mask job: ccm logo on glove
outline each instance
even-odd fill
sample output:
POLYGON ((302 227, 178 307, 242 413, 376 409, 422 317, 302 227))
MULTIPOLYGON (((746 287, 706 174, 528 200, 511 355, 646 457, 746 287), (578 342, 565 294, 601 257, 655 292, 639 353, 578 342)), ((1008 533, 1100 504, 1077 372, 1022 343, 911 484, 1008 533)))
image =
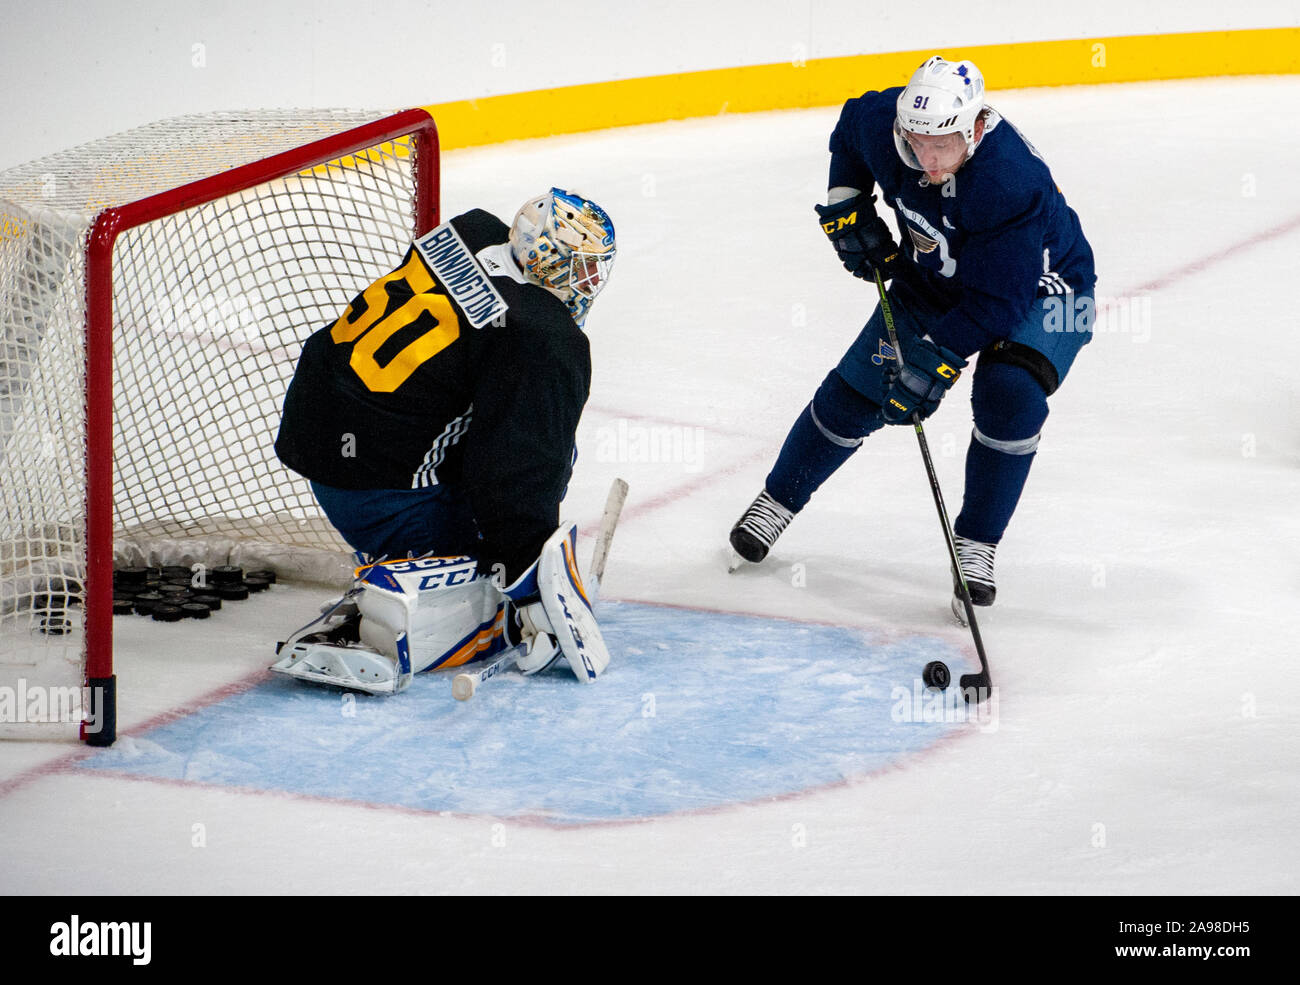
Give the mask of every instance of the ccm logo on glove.
POLYGON ((860 193, 852 198, 829 206, 815 205, 820 226, 831 242, 845 268, 855 276, 873 281, 875 271, 879 271, 884 281, 892 278, 899 255, 899 248, 894 242, 887 225, 875 212, 873 205, 874 197, 865 193, 860 193), (860 213, 865 218, 859 223, 860 213))
POLYGON ((909 362, 900 368, 890 367, 885 374, 886 392, 881 415, 888 424, 906 423, 914 417, 918 420, 922 420, 934 413, 946 392, 958 379, 968 362, 946 348, 926 338, 918 338, 909 354, 909 362))
POLYGON ((855 211, 845 217, 839 217, 830 221, 822 223, 822 229, 828 236, 832 235, 846 227, 856 225, 857 219, 857 212, 855 211))

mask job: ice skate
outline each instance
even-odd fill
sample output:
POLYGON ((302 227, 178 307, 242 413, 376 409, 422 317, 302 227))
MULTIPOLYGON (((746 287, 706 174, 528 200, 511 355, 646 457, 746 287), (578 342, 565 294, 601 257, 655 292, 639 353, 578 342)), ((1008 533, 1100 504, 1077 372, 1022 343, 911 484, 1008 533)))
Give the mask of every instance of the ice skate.
MULTIPOLYGON (((954 534, 954 544, 970 595, 972 604, 978 606, 991 606, 995 600, 996 588, 994 577, 994 557, 997 545, 973 540, 954 534)), ((965 613, 954 571, 954 591, 952 610, 957 619, 964 627, 967 623, 965 613)))
POLYGON ((728 569, 733 572, 742 562, 759 563, 766 557, 771 547, 793 518, 793 513, 778 502, 764 488, 730 531, 729 540, 734 553, 728 569))

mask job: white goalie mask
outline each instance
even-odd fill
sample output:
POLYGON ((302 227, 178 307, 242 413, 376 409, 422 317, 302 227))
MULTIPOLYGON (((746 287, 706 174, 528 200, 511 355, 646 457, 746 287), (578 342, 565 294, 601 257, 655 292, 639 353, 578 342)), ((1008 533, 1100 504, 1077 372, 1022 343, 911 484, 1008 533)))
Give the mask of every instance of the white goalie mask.
POLYGON ((966 160, 976 150, 975 125, 984 107, 985 86, 983 76, 971 61, 950 62, 937 55, 930 58, 916 70, 897 100, 894 128, 894 139, 899 156, 907 166, 917 170, 925 170, 906 140, 906 133, 929 135, 961 134, 966 144, 966 160))
POLYGON ((583 196, 553 187, 548 193, 527 201, 515 216, 509 235, 511 251, 521 270, 530 281, 548 290, 566 303, 577 324, 582 325, 594 299, 607 283, 616 251, 614 226, 604 210, 583 196))

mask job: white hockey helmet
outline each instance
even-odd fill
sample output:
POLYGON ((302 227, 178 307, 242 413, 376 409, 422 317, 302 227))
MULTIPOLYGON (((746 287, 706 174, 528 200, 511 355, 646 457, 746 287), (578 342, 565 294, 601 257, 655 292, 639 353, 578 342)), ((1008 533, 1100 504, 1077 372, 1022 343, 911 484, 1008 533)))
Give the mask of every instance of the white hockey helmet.
POLYGON ((967 159, 976 149, 975 124, 985 106, 985 86, 983 77, 978 68, 968 60, 950 62, 937 55, 931 57, 916 70, 897 100, 894 137, 897 150, 904 163, 915 170, 924 170, 905 139, 904 132, 928 135, 962 133, 967 145, 967 159))
POLYGON ((551 292, 565 302, 577 323, 582 324, 593 300, 607 282, 615 255, 615 231, 611 220, 598 205, 576 193, 553 187, 548 193, 531 199, 520 208, 511 226, 509 240, 513 256, 528 279, 551 292))

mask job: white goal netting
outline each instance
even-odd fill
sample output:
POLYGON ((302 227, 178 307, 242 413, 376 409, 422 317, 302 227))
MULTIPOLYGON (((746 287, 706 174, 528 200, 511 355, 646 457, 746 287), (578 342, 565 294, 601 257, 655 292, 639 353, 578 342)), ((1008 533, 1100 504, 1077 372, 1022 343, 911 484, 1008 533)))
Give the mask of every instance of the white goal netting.
POLYGON ((282 401, 304 339, 338 315, 355 293, 398 264, 419 223, 414 140, 401 136, 315 164, 322 150, 341 145, 339 135, 386 119, 383 114, 336 110, 208 114, 170 120, 110 137, 0 173, 0 675, 38 668, 57 683, 80 678, 84 655, 87 516, 108 506, 87 493, 88 470, 111 468, 113 552, 118 562, 260 566, 319 581, 346 577, 348 549, 319 514, 306 482, 280 466, 273 449, 282 401), (112 406, 111 464, 86 457, 96 419, 87 424, 87 325, 102 279, 86 267, 98 217, 121 214, 111 258, 112 406), (240 190, 251 163, 274 159, 276 174, 240 190), (134 227, 135 217, 169 211, 134 227))

